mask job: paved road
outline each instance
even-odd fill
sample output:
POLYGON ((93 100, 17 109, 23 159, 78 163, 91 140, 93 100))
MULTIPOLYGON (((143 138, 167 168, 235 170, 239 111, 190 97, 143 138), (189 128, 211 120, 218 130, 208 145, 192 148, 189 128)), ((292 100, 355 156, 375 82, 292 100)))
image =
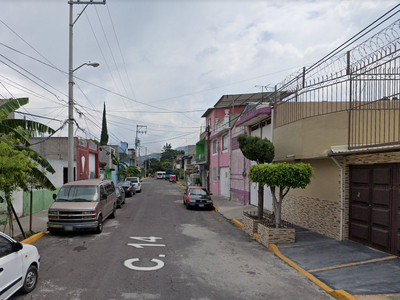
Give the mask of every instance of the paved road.
POLYGON ((185 300, 196 299, 200 300, 213 299, 229 300, 258 299, 334 299, 292 268, 290 267, 219 214, 213 211, 186 210, 182 202, 183 190, 178 185, 169 183, 163 180, 149 179, 143 182, 143 191, 128 199, 123 208, 118 210, 116 219, 106 219, 103 232, 99 235, 91 234, 47 235, 33 244, 38 247, 42 257, 39 284, 31 294, 25 295, 18 294, 11 299, 139 299, 185 300))

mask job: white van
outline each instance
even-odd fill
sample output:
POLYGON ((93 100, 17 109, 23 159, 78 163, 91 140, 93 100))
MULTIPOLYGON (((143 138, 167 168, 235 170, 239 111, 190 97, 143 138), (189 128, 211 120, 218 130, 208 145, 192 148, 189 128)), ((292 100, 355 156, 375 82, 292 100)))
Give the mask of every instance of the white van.
POLYGON ((162 171, 158 171, 156 174, 156 178, 159 179, 165 179, 166 173, 162 171))

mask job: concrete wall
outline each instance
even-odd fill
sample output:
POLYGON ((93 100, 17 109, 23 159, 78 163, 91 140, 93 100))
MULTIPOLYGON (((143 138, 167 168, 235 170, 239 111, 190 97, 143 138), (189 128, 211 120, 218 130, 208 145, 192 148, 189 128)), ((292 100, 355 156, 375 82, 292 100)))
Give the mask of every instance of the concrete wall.
POLYGON ((275 161, 283 161, 287 160, 287 156, 295 155, 294 158, 299 159, 306 159, 311 158, 326 157, 328 152, 332 146, 343 145, 347 145, 348 141, 348 112, 340 112, 301 120, 274 129, 273 138, 273 143, 275 147, 275 161))

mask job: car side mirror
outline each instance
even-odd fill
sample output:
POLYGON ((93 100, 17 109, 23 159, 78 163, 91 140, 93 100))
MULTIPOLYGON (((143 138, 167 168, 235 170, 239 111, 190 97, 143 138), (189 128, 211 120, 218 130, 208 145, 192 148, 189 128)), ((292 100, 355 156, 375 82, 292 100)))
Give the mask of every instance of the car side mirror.
POLYGON ((15 251, 19 251, 23 249, 23 245, 20 243, 18 242, 14 244, 14 247, 15 251))
POLYGON ((185 195, 187 195, 187 192, 182 193, 185 195))
POLYGON ((53 194, 53 200, 56 200, 57 195, 54 193, 53 194))
POLYGON ((106 200, 107 199, 107 195, 105 192, 103 195, 102 193, 101 200, 106 200))

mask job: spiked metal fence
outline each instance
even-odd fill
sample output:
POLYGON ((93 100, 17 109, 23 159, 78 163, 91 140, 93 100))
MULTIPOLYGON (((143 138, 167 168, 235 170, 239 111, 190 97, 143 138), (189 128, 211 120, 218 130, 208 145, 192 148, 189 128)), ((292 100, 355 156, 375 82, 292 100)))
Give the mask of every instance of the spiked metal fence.
POLYGON ((289 96, 275 101, 275 127, 279 127, 302 119, 345 111, 348 112, 348 145, 350 149, 396 144, 400 143, 400 51, 400 19, 393 23, 349 51, 334 56, 310 68, 304 68, 300 71, 291 75, 276 87, 277 91, 287 91, 289 96))

